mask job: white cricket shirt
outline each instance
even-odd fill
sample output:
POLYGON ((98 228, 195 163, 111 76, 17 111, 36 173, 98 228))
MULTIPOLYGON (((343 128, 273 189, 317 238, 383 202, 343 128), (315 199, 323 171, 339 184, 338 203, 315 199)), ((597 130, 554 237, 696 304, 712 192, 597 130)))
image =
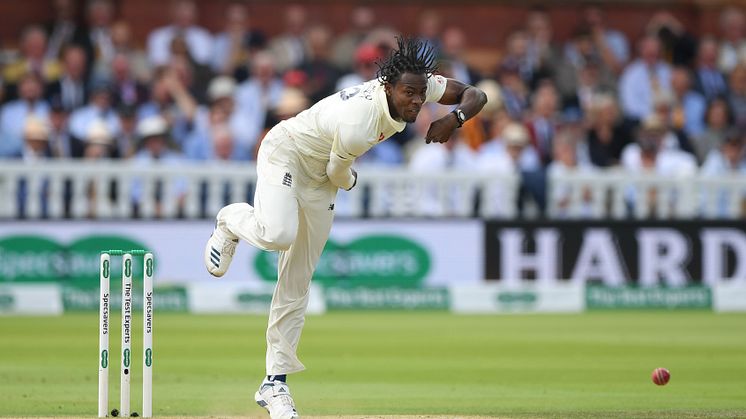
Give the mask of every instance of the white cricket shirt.
MULTIPOLYGON (((324 162, 329 161, 331 151, 333 147, 339 156, 346 159, 355 159, 380 142, 405 129, 406 123, 395 120, 390 116, 384 86, 377 80, 372 80, 360 85, 348 88, 327 97, 296 116, 280 123, 294 141, 301 156, 308 157, 324 162)), ((438 74, 427 78, 426 102, 438 102, 445 92, 447 80, 438 74)))

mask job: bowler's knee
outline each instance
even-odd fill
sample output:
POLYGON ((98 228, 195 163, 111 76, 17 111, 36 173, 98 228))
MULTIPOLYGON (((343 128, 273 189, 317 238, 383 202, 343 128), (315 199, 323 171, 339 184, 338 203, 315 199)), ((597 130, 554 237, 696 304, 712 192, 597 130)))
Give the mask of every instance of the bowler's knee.
POLYGON ((295 240, 297 233, 297 227, 293 226, 281 226, 283 227, 273 229, 268 231, 264 239, 267 241, 269 250, 283 251, 288 250, 295 240))

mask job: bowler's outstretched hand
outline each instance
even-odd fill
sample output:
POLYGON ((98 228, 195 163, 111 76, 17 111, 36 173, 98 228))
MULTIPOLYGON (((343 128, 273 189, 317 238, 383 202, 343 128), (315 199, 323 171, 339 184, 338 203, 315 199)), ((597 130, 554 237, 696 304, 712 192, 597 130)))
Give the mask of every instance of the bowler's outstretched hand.
POLYGON ((455 129, 459 127, 457 119, 453 113, 449 113, 443 117, 431 123, 425 138, 426 143, 436 142, 439 143, 444 143, 448 141, 455 129))

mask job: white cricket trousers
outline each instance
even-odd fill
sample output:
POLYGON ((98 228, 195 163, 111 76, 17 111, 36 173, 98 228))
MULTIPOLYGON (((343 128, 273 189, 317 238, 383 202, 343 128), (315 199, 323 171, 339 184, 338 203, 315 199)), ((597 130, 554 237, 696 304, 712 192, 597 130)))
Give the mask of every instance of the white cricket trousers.
POLYGON ((220 217, 229 231, 243 240, 262 250, 279 251, 278 280, 272 299, 267 330, 266 375, 274 375, 294 373, 305 369, 296 354, 308 303, 311 278, 329 235, 334 215, 333 206, 337 188, 327 180, 323 182, 313 180, 325 177, 327 163, 303 158, 299 154, 292 139, 282 127, 275 127, 265 137, 260 146, 257 161, 258 178, 254 198, 254 208, 245 203, 231 204, 221 210, 220 217))

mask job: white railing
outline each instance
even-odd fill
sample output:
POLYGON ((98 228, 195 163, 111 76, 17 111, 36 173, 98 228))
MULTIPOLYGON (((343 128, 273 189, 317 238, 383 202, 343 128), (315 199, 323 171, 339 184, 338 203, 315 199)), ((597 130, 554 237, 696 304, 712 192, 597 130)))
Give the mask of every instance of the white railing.
MULTIPOLYGON (((175 165, 145 165, 134 162, 112 161, 99 162, 52 160, 33 164, 6 160, 0 162, 0 219, 29 218, 190 218, 211 217, 224 205, 231 202, 251 202, 256 179, 255 165, 248 163, 186 163, 175 165)), ((707 177, 699 175, 664 177, 648 174, 631 174, 612 169, 600 171, 552 173, 547 180, 547 215, 551 218, 636 218, 685 219, 694 217, 736 219, 743 218, 746 207, 746 176, 707 177)), ((517 216, 519 177, 485 173, 453 172, 415 173, 402 169, 360 166, 359 186, 349 192, 340 191, 336 204, 337 215, 355 217, 456 217, 513 218, 517 216)))
MULTIPOLYGON (((54 160, 32 163, 6 160, 0 163, 0 218, 118 218, 170 218, 181 217, 188 218, 211 217, 224 205, 231 202, 250 201, 256 181, 255 165, 248 163, 184 163, 176 165, 145 165, 135 162, 54 160)), ((449 173, 417 174, 401 169, 385 169, 361 166, 358 186, 350 192, 340 192, 336 205, 337 215, 356 217, 422 217, 469 217, 473 216, 510 218, 515 216, 518 180, 515 176, 484 174, 449 173), (481 202, 475 212, 475 201, 481 202)))
POLYGON ((608 169, 603 171, 578 171, 553 174, 548 177, 548 215, 552 218, 589 218, 593 219, 610 218, 636 218, 683 219, 696 217, 736 219, 745 217, 743 204, 746 197, 746 175, 733 175, 712 177, 703 175, 661 176, 650 173, 631 174, 618 169, 608 169))

